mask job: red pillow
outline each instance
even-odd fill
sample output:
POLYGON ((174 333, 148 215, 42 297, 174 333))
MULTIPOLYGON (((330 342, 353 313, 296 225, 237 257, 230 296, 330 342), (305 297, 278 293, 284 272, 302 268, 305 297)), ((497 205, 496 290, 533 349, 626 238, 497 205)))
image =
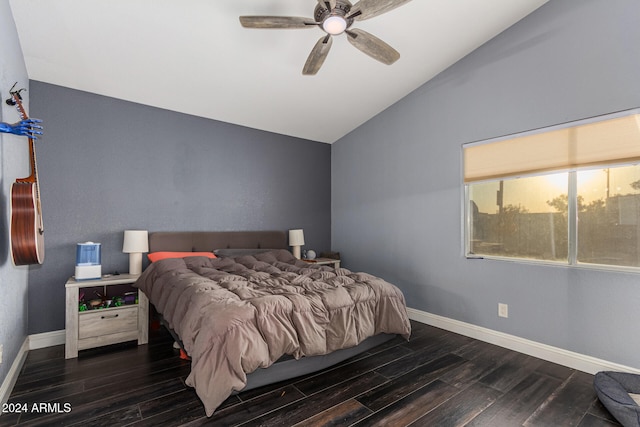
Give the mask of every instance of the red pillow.
POLYGON ((210 258, 216 258, 215 254, 211 252, 180 252, 163 251, 159 252, 154 252, 147 255, 148 259, 152 262, 155 262, 163 259, 174 258, 181 258, 193 256, 204 256, 210 258))

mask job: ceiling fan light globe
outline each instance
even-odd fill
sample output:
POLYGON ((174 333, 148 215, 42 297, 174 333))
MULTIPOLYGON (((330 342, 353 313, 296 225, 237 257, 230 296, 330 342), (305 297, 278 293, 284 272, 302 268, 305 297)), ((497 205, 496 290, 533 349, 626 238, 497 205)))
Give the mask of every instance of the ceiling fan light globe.
POLYGON ((339 16, 331 16, 323 21, 322 26, 325 32, 332 35, 338 35, 342 33, 346 30, 347 26, 347 21, 343 17, 339 16))

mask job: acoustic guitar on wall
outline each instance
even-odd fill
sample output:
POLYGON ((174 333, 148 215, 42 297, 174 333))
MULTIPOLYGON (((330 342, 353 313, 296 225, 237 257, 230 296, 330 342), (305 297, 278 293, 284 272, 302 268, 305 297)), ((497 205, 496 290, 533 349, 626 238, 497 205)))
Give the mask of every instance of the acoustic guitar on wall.
MULTIPOLYGON (((25 178, 19 178, 11 185, 11 211, 10 232, 12 260, 15 266, 35 264, 42 264, 44 259, 44 232, 38 179, 34 138, 29 136, 30 175, 25 178)), ((28 119, 20 94, 24 89, 16 90, 10 90, 11 100, 7 102, 16 106, 22 120, 28 119)))

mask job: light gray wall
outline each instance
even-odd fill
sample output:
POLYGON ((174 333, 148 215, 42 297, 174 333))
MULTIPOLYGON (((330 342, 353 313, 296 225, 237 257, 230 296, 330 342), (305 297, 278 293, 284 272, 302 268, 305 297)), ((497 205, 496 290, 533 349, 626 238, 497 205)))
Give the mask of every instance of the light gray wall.
POLYGON ((640 315, 640 275, 573 268, 544 266, 513 262, 464 259, 463 252, 461 161, 461 144, 640 106, 640 3, 636 0, 553 0, 355 131, 335 143, 332 148, 332 249, 342 251, 345 267, 375 273, 402 287, 410 307, 640 369, 640 340, 636 339, 640 315), (509 319, 497 318, 497 302, 509 303, 509 319))
MULTIPOLYGON (((29 282, 29 334, 64 329, 64 283, 74 272, 76 243, 94 240, 102 244, 102 272, 128 271, 128 255, 122 253, 123 229, 146 229, 151 231, 182 230, 286 230, 292 228, 304 228, 307 249, 326 250, 330 248, 330 146, 154 108, 39 82, 31 81, 32 115, 45 120, 46 134, 37 152, 45 228, 45 260, 43 265, 31 267, 29 282)), ((176 92, 176 97, 186 95, 176 92)))
MULTIPOLYGON (((11 262, 9 236, 10 210, 10 188, 15 179, 29 176, 28 140, 24 137, 19 137, 7 134, 0 134, 0 343, 3 347, 2 363, 0 365, 0 385, 4 381, 10 368, 27 336, 27 297, 28 267, 14 267, 11 262)), ((7 105, 4 101, 10 97, 9 91, 15 82, 19 82, 19 86, 28 88, 27 74, 16 30, 8 0, 0 0, 0 122, 14 123, 20 119, 16 109, 7 105)), ((28 91, 24 96, 24 105, 28 109, 28 91)))

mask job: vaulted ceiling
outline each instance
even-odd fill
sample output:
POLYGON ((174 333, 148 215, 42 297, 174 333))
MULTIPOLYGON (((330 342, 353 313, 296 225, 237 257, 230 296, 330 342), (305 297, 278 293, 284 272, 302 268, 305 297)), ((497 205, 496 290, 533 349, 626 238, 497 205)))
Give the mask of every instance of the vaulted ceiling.
POLYGON ((317 0, 10 0, 30 79, 184 113, 321 142, 332 143, 408 94, 469 53, 544 4, 548 0, 415 0, 381 15, 355 23, 353 27, 362 29, 380 38, 400 52, 400 60, 389 66, 378 62, 353 47, 344 34, 336 36, 325 63, 316 76, 302 76, 302 68, 315 43, 325 33, 317 27, 306 29, 249 29, 241 27, 238 17, 244 15, 266 15, 312 17, 317 0))

